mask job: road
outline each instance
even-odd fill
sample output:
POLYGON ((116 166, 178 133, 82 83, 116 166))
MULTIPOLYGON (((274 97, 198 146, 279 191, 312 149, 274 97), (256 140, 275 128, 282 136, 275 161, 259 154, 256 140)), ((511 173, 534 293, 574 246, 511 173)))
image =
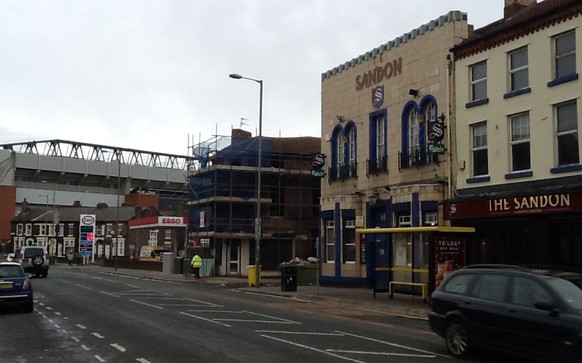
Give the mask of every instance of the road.
MULTIPOLYGON (((35 291, 35 311, 31 314, 10 311, 0 313, 0 362, 139 362, 143 363, 182 362, 367 362, 451 362, 442 341, 430 331, 426 320, 404 318, 363 310, 340 308, 332 305, 305 303, 269 295, 249 293, 227 287, 201 283, 186 283, 163 281, 103 273, 96 269, 54 265, 46 279, 38 278, 32 280, 35 291)), ((483 362, 504 361, 500 356, 477 360, 483 362)))

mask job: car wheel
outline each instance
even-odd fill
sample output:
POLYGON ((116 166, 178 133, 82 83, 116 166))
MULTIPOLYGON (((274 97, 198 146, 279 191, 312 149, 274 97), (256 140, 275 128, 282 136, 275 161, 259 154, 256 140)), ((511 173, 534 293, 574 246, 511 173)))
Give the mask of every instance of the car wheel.
POLYGON ((41 255, 37 255, 32 258, 32 262, 34 266, 42 266, 44 262, 44 257, 41 255))
POLYGON ((48 272, 46 271, 41 274, 43 278, 46 278, 48 274, 48 272))
POLYGON ((457 321, 452 321, 447 327, 445 331, 445 340, 447 348, 454 357, 461 358, 465 357, 469 354, 470 350, 470 342, 468 333, 464 325, 457 321))

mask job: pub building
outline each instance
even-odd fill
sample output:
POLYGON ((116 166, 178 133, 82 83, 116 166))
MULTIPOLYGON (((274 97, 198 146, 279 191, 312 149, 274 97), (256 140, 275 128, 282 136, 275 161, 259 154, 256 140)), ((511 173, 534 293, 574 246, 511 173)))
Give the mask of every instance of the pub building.
POLYGON ((471 190, 464 190, 466 197, 461 194, 458 198, 445 202, 444 207, 445 219, 450 220, 453 225, 474 227, 475 231, 467 248, 467 263, 497 263, 536 266, 559 266, 565 268, 582 269, 582 177, 571 177, 560 181, 552 180, 506 185, 487 189, 486 195, 471 194, 471 190))
POLYGON ((582 67, 582 3, 578 0, 506 0, 502 19, 476 30, 467 38, 453 48, 455 85, 455 180, 454 195, 443 203, 443 214, 446 222, 454 226, 474 226, 475 232, 467 246, 467 263, 499 263, 521 265, 549 265, 582 269, 582 166, 580 152, 582 148, 581 108, 582 88, 579 72, 582 67))

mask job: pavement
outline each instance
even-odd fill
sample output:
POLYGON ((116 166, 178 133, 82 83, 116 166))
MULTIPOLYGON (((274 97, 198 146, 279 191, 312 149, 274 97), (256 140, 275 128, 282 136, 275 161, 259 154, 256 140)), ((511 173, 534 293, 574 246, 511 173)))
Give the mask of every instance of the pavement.
POLYGON ((186 283, 215 284, 247 292, 271 295, 300 301, 333 305, 343 307, 366 310, 388 314, 420 319, 427 319, 430 310, 429 306, 420 296, 395 293, 392 299, 388 293, 376 293, 375 297, 372 289, 361 287, 335 287, 312 285, 303 285, 297 286, 296 291, 282 291, 280 281, 277 276, 266 276, 262 278, 260 287, 249 286, 247 277, 202 277, 198 279, 188 275, 167 273, 159 271, 106 267, 89 265, 84 267, 97 269, 104 273, 146 278, 165 281, 169 281, 186 283))

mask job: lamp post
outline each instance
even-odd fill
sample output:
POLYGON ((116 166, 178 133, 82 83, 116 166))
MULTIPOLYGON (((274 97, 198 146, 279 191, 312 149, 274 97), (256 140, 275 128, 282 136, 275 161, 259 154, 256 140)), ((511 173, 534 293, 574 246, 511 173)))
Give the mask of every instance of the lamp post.
POLYGON ((257 169, 257 192, 256 209, 257 211, 255 221, 255 234, 256 246, 255 250, 256 258, 255 256, 256 274, 256 287, 260 288, 260 244, 262 235, 261 206, 261 188, 262 186, 261 181, 262 147, 262 120, 263 98, 263 80, 261 80, 245 77, 238 74, 230 74, 229 77, 235 79, 243 79, 253 81, 258 83, 260 87, 259 116, 258 144, 257 169))
POLYGON ((120 195, 121 183, 120 179, 121 163, 121 151, 116 151, 118 165, 117 182, 117 195, 116 218, 115 238, 114 261, 114 270, 117 271, 118 267, 118 248, 120 228, 119 229, 120 219, 120 195))

